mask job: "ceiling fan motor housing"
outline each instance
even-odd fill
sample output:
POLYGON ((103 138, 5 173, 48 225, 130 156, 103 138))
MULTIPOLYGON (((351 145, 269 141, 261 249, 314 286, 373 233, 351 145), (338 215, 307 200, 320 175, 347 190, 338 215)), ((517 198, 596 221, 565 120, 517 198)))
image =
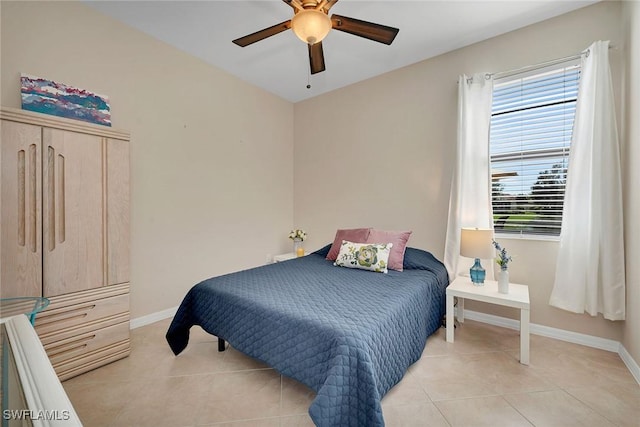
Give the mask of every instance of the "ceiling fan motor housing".
POLYGON ((331 20, 326 13, 313 9, 306 9, 297 13, 296 13, 292 19, 292 28, 297 37, 307 44, 314 44, 323 40, 332 28, 331 20))

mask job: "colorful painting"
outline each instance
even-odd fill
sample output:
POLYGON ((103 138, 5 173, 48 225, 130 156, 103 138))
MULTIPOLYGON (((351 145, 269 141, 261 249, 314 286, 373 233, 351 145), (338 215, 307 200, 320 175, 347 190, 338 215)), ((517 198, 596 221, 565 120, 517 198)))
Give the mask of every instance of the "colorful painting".
POLYGON ((110 109, 108 97, 53 81, 28 75, 22 73, 21 83, 22 108, 28 110, 102 125, 111 126, 110 109))

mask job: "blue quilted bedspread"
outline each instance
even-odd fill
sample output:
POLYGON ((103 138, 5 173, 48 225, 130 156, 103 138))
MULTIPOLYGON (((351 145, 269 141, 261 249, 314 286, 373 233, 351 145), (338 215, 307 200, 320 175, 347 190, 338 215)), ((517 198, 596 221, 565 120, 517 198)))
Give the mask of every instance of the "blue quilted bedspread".
POLYGON ((445 289, 449 282, 444 266, 429 253, 418 249, 406 248, 403 272, 391 271, 387 274, 339 267, 324 259, 328 247, 308 256, 208 279, 194 286, 183 300, 168 330, 166 338, 174 353, 179 354, 187 345, 191 326, 200 325, 204 330, 229 342, 234 348, 271 366, 284 375, 296 379, 316 391, 316 397, 309 409, 309 414, 317 426, 384 426, 380 400, 400 380, 409 366, 421 357, 427 337, 439 328, 445 309, 445 289))

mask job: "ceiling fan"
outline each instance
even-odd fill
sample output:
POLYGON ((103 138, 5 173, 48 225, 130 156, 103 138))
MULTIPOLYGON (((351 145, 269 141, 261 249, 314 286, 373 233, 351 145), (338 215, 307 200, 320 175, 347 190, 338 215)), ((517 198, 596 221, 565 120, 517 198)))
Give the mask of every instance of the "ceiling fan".
POLYGON ((389 45, 393 42, 400 29, 334 14, 329 18, 328 11, 339 0, 282 0, 294 9, 294 17, 289 20, 253 33, 243 37, 233 40, 236 45, 244 47, 289 29, 293 30, 297 37, 308 44, 308 48, 311 74, 315 74, 325 70, 325 66, 322 41, 332 28, 344 32, 389 45))

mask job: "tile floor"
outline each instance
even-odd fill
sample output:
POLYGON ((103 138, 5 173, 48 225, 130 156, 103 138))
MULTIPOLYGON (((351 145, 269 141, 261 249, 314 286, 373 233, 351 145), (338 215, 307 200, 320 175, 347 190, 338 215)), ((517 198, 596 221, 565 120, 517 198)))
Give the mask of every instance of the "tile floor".
MULTIPOLYGON (((388 393, 382 401, 387 426, 595 426, 640 426, 640 388, 617 354, 533 335, 531 339, 531 366, 524 366, 518 363, 519 335, 516 331, 468 321, 457 331, 454 344, 445 343, 445 330, 441 329, 429 339, 421 359, 411 367, 401 382, 388 393)), ((207 425, 244 427, 255 426, 314 426, 306 411, 315 394, 304 385, 280 375, 273 370, 231 348, 222 353, 218 353, 216 338, 194 327, 188 348, 177 358, 172 354, 164 338, 170 320, 164 320, 132 331, 132 353, 129 357, 62 383, 85 426, 196 426, 207 425)))

